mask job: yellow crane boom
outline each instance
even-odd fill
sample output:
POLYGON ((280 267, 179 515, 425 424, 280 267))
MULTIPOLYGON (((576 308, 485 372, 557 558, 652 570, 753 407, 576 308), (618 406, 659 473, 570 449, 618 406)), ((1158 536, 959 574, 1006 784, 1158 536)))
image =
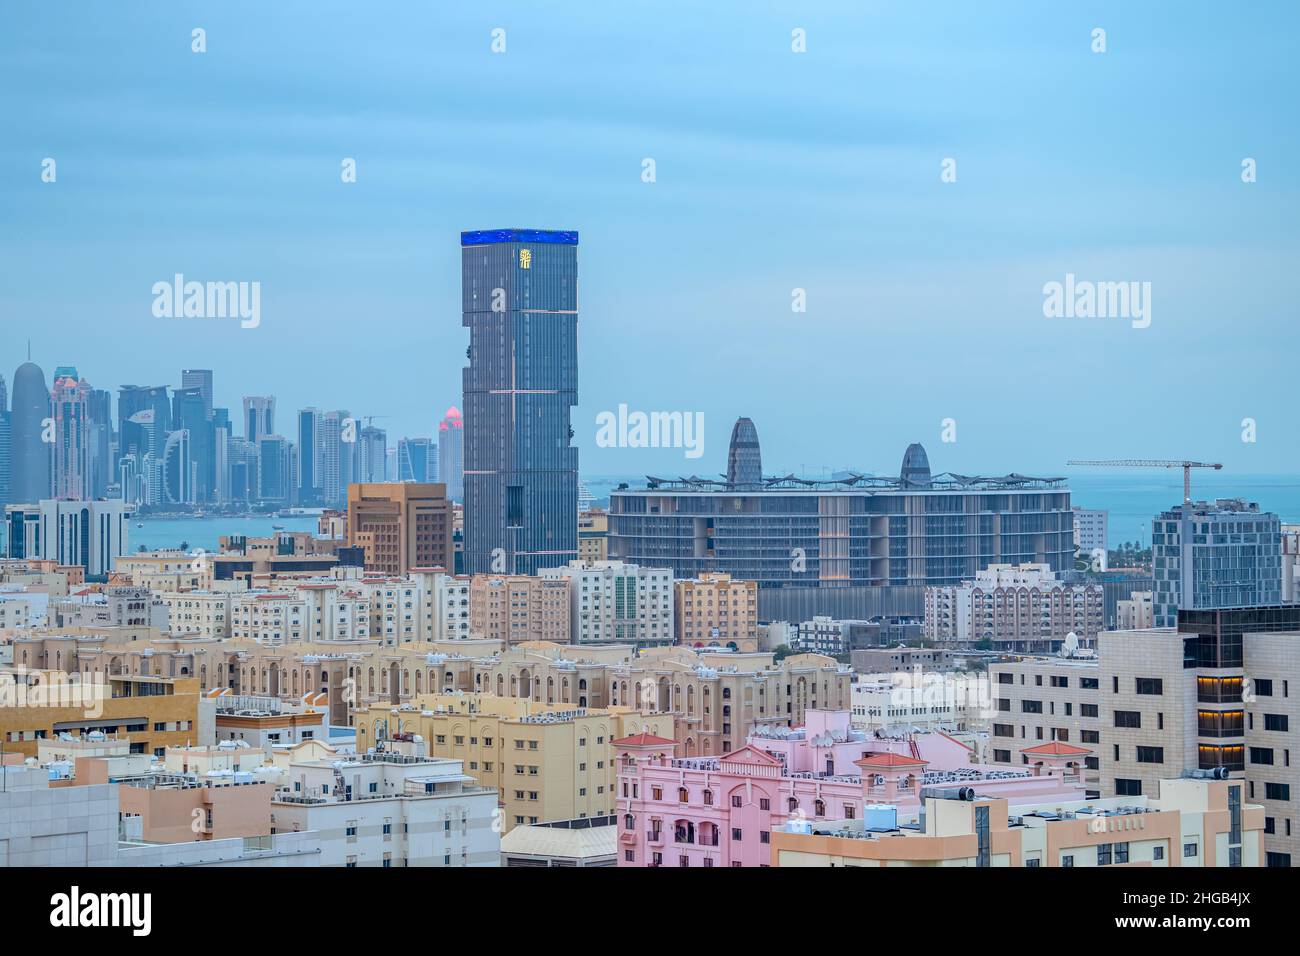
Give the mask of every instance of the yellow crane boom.
POLYGON ((1129 459, 1114 459, 1112 460, 1071 460, 1066 463, 1072 465, 1110 467, 1142 467, 1183 468, 1184 503, 1191 503, 1190 484, 1190 469, 1195 468, 1210 468, 1221 471, 1224 466, 1220 463, 1210 463, 1187 460, 1129 459))

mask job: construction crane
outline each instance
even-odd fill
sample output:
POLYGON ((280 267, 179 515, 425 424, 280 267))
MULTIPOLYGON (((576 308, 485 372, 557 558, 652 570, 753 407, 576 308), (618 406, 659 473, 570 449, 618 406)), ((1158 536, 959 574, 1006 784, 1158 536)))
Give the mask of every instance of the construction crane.
POLYGON ((1066 463, 1070 465, 1111 467, 1146 467, 1183 468, 1184 504, 1191 504, 1190 483, 1190 469, 1195 468, 1210 468, 1220 471, 1224 466, 1220 463, 1209 463, 1186 460, 1115 459, 1117 460, 1071 460, 1066 463))

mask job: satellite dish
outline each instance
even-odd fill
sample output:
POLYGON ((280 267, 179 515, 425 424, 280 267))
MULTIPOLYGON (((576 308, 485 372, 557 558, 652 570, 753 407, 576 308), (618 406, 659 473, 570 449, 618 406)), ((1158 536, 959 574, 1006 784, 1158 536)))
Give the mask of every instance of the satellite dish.
POLYGON ((1078 638, 1075 632, 1071 631, 1066 636, 1063 643, 1063 651, 1065 656, 1072 656, 1078 649, 1079 643, 1078 638))

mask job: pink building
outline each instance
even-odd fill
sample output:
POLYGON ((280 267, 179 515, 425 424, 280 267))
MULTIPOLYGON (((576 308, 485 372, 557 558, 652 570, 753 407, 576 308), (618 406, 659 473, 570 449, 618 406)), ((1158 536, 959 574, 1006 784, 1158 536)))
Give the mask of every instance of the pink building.
POLYGON ((917 815, 922 787, 974 786, 982 796, 1006 799, 1011 806, 1082 798, 1086 795, 1077 768, 1088 751, 1043 755, 1031 769, 973 764, 969 747, 942 733, 889 738, 871 737, 851 728, 847 712, 809 711, 805 728, 759 728, 740 749, 716 758, 675 758, 675 741, 645 733, 616 740, 619 831, 618 860, 619 866, 769 866, 771 831, 792 818, 824 821, 863 818, 866 812, 887 807, 900 819, 917 815))

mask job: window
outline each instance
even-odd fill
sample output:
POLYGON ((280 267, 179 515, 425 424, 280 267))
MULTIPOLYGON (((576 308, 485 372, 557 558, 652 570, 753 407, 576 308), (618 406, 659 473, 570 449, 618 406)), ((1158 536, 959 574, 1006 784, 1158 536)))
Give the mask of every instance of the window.
POLYGON ((1083 703, 1080 707, 1082 717, 1087 717, 1096 718, 1098 715, 1098 705, 1094 704, 1083 703))
POLYGON ((731 806, 734 808, 740 808, 742 805, 742 797, 739 795, 733 795, 731 798, 731 806))
POLYGON ((1152 857, 1153 861, 1164 861, 1164 852, 1165 848, 1162 846, 1155 846, 1153 849, 1153 855, 1152 857))
POLYGON ((1289 728, 1289 720, 1287 715, 1283 714, 1266 714, 1264 716, 1264 729, 1270 731, 1277 731, 1286 732, 1289 728))
POLYGON ((1193 858, 1198 856, 1198 844, 1194 843, 1185 843, 1183 846, 1183 854, 1184 858, 1193 858))
POLYGON ((1025 859, 1025 867, 1033 867, 1035 868, 1040 867, 1040 860, 1036 858, 1025 859))
POLYGON ((1139 695, 1151 695, 1160 696, 1163 692, 1162 678, 1138 677, 1135 680, 1135 693, 1139 695))
POLYGON ((1274 764, 1274 752, 1272 748, 1249 747, 1250 762, 1253 764, 1265 764, 1270 765, 1274 764))
POLYGON ((1061 859, 1061 864, 1062 868, 1072 868, 1074 865, 1074 859, 1073 855, 1063 855, 1061 859))
POLYGON ((770 810, 770 799, 766 798, 759 798, 759 804, 760 810, 770 810))
POLYGON ((1115 790, 1117 796, 1138 796, 1142 795, 1142 781, 1139 779, 1115 778, 1115 790))
POLYGON ((1136 759, 1138 763, 1148 763, 1163 764, 1163 748, 1152 746, 1138 746, 1136 749, 1136 759))
POLYGON ((1271 783, 1265 782, 1265 798, 1270 800, 1285 801, 1289 801, 1290 797, 1290 793, 1289 784, 1279 783, 1271 783))
POLYGON ((1111 865, 1113 861, 1114 845, 1107 843, 1097 845, 1097 867, 1111 865))
POLYGON ((1114 844, 1114 862, 1118 864, 1129 863, 1129 848, 1130 846, 1128 842, 1114 844))
POLYGON ((732 828, 731 833, 731 838, 733 842, 742 842, 743 831, 739 828, 732 828))
POLYGON ((1117 728, 1141 728, 1141 713, 1137 711, 1124 711, 1116 710, 1114 713, 1114 726, 1117 728))

